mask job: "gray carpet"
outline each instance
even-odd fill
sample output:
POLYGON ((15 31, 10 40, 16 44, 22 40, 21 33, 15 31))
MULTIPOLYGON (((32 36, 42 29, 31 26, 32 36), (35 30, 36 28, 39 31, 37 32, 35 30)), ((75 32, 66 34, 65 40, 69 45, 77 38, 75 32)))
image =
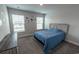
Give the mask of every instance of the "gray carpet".
MULTIPOLYGON (((18 53, 21 54, 43 54, 43 45, 33 37, 31 36, 32 37, 27 37, 18 39, 18 53)), ((49 54, 72 54, 79 53, 79 46, 74 45, 70 43, 63 41, 65 42, 63 42, 56 47, 56 48, 49 51, 49 54)))

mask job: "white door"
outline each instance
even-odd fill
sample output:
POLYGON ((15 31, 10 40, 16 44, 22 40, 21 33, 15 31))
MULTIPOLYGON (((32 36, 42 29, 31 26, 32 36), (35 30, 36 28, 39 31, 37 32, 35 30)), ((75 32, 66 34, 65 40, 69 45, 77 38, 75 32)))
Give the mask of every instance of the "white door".
POLYGON ((31 16, 27 16, 29 17, 25 17, 25 32, 28 34, 33 34, 31 33, 35 32, 36 28, 36 21, 35 17, 31 16))

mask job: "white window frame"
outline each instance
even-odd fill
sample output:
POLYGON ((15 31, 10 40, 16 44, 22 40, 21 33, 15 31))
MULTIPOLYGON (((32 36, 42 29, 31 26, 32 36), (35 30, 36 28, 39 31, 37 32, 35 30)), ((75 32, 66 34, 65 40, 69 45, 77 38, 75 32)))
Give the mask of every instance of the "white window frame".
POLYGON ((36 29, 38 30, 42 30, 43 28, 43 17, 36 17, 36 29), (41 24, 42 27, 38 27, 38 24, 41 24), (41 22, 39 21, 42 20, 41 22))
POLYGON ((16 15, 16 14, 12 14, 12 20, 13 20, 13 28, 14 28, 14 32, 22 32, 25 31, 25 27, 24 27, 24 15, 16 15), (21 18, 23 18, 22 21, 21 18), (15 19, 17 19, 15 20, 15 19), (16 17, 17 17, 17 18, 16 17), (17 25, 16 24, 17 24, 17 25), (20 26, 21 25, 21 26, 20 26))

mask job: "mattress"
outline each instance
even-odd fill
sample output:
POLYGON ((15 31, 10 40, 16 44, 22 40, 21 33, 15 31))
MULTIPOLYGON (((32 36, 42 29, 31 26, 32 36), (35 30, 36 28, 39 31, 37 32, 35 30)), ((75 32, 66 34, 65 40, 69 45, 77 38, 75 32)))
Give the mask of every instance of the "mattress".
POLYGON ((65 39, 65 34, 62 30, 56 29, 52 28, 54 29, 48 29, 40 31, 35 32, 34 35, 37 39, 38 40, 40 40, 44 45, 44 49, 42 50, 46 53, 48 53, 48 49, 49 50, 57 46, 61 41, 65 39))

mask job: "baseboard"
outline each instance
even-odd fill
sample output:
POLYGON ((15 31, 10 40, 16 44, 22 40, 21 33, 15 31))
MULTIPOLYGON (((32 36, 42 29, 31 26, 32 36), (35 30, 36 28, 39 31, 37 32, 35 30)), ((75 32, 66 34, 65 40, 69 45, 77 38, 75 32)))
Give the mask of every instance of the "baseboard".
POLYGON ((34 34, 28 34, 26 35, 22 35, 17 38, 22 38, 32 36, 34 34))
POLYGON ((78 43, 74 41, 68 40, 64 40, 75 45, 79 46, 79 43, 78 43))

